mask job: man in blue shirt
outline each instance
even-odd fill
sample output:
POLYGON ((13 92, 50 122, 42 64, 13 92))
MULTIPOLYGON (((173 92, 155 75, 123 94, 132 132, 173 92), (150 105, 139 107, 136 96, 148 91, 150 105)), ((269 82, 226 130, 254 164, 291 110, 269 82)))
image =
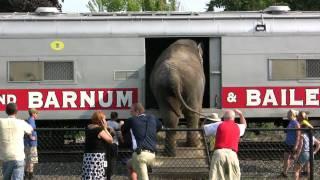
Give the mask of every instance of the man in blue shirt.
POLYGON ((155 158, 156 144, 156 140, 157 132, 161 129, 162 125, 161 123, 155 116, 144 113, 144 108, 141 103, 137 103, 132 105, 130 112, 133 118, 128 119, 128 122, 124 124, 123 131, 129 131, 131 129, 135 138, 137 143, 137 147, 134 153, 133 153, 131 161, 128 162, 129 164, 137 174, 139 180, 148 180, 148 174, 147 165, 151 165, 154 162, 155 158))
MULTIPOLYGON (((37 143, 37 133, 35 130, 29 135, 25 135, 25 153, 26 157, 25 162, 26 160, 25 173, 25 179, 33 179, 33 174, 34 164, 38 163, 37 143)), ((27 119, 27 123, 32 126, 33 130, 34 129, 36 129, 35 118, 36 120, 38 116, 38 112, 36 109, 32 108, 33 109, 29 109, 29 118, 27 119)))

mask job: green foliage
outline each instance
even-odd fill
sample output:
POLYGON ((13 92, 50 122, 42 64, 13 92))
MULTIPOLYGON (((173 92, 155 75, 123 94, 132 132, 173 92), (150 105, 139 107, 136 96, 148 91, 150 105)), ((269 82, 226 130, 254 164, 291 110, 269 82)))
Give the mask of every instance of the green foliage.
POLYGON ((104 11, 103 0, 92 0, 88 2, 87 7, 92 12, 102 12, 104 11))
POLYGON ((90 0, 87 5, 87 6, 91 12, 105 12, 126 11, 174 11, 176 8, 176 0, 169 0, 169 3, 167 3, 167 0, 90 0))
POLYGON ((141 3, 140 1, 142 0, 127 0, 127 11, 140 11, 141 9, 141 3))
POLYGON ((106 0, 105 7, 108 12, 113 11, 124 11, 125 9, 126 1, 124 0, 106 0))
POLYGON ((225 8, 226 11, 250 11, 254 10, 255 11, 262 10, 272 5, 288 5, 293 11, 296 10, 304 11, 313 10, 320 10, 320 1, 318 0, 266 0, 212 0, 207 4, 208 10, 209 11, 213 11, 213 7, 225 8))

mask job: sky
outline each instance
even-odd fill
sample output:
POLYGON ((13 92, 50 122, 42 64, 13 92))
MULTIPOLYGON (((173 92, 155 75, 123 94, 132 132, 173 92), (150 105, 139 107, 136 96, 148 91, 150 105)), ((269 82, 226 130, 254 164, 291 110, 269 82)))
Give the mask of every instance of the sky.
MULTIPOLYGON (((67 13, 88 12, 89 12, 88 8, 86 6, 89 0, 64 0, 64 3, 62 3, 62 11, 67 13)), ((183 11, 188 11, 201 12, 206 11, 206 4, 210 1, 208 0, 178 0, 176 1, 180 1, 180 10, 183 11)))

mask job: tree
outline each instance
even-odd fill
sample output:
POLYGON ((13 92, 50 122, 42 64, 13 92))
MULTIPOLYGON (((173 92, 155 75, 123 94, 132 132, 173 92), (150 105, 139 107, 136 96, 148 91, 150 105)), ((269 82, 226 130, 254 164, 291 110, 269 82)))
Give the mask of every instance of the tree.
POLYGON ((87 5, 87 6, 91 12, 103 12, 104 10, 103 2, 102 1, 104 0, 97 0, 93 1, 89 1, 87 5))
POLYGON ((288 5, 292 11, 293 10, 307 11, 310 10, 320 10, 320 1, 318 0, 266 0, 209 0, 211 1, 207 4, 208 10, 208 11, 212 11, 214 7, 221 7, 225 8, 226 11, 237 11, 262 10, 272 5, 288 5))
POLYGON ((141 6, 140 1, 134 0, 128 0, 127 3, 127 11, 140 11, 141 7, 139 6, 141 6))
POLYGON ((61 9, 61 5, 58 0, 1 0, 0 3, 0 12, 33 12, 35 11, 37 7, 57 7, 60 11, 61 9))
POLYGON ((167 3, 167 0, 90 0, 87 6, 91 12, 104 12, 125 11, 174 11, 176 8, 176 0, 169 0, 167 3))

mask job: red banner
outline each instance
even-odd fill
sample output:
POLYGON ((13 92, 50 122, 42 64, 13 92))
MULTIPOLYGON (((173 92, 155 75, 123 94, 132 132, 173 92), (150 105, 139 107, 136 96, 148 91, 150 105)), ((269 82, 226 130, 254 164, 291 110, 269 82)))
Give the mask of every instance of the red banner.
POLYGON ((222 87, 222 107, 225 108, 319 108, 320 104, 319 103, 319 91, 320 87, 222 87))
POLYGON ((0 89, 0 110, 5 110, 5 105, 10 102, 16 102, 19 110, 26 110, 29 108, 36 108, 40 110, 79 110, 114 109, 129 109, 133 103, 136 103, 138 99, 138 88, 95 88, 93 89, 88 88, 84 89, 18 89, 0 89))

